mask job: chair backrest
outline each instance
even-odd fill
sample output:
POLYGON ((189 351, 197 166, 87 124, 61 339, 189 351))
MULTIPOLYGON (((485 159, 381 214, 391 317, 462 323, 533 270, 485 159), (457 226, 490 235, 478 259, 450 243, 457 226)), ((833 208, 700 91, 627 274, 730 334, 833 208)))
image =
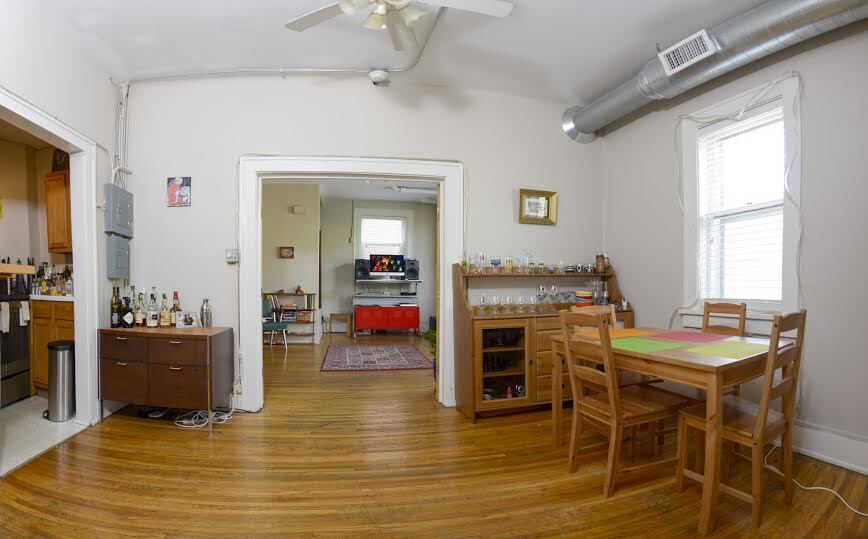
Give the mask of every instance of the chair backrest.
POLYGON ((617 328, 616 317, 616 312, 614 304, 610 304, 606 306, 598 306, 596 305, 580 307, 574 306, 570 307, 570 312, 593 314, 603 316, 610 328, 617 328))
POLYGON ((268 295, 264 295, 262 299, 262 318, 269 318, 273 317, 272 301, 268 295))
POLYGON ((574 402, 578 402, 585 398, 585 382, 590 383, 596 389, 602 388, 608 396, 612 417, 621 420, 621 410, 618 384, 609 332, 609 326, 604 315, 584 312, 569 312, 563 311, 560 315, 564 346, 574 402), (579 339, 573 336, 583 328, 593 330, 600 341, 579 339), (589 362, 593 364, 603 364, 605 373, 585 364, 589 362))
POLYGON ((754 439, 759 439, 765 427, 769 406, 772 401, 782 399, 782 412, 787 420, 791 420, 793 416, 794 397, 798 381, 804 335, 806 316, 806 309, 785 315, 776 315, 773 320, 769 352, 767 357, 762 386, 762 393, 757 421, 754 433, 754 439), (792 331, 796 332, 795 341, 778 351, 781 335, 792 331), (782 369, 781 380, 775 384, 775 374, 778 369, 782 369))
POLYGON ((708 333, 724 335, 740 336, 744 336, 745 332, 746 318, 746 311, 747 307, 745 303, 736 304, 730 303, 711 303, 705 302, 704 309, 702 327, 702 333, 708 333), (738 323, 737 327, 710 324, 710 317, 719 314, 734 315, 738 316, 738 323))

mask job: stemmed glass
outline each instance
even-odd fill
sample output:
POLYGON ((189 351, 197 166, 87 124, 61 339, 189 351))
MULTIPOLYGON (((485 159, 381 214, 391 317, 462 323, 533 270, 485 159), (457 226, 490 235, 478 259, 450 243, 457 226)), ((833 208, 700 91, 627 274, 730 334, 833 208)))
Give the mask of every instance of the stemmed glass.
POLYGON ((517 300, 516 309, 517 313, 522 313, 526 312, 526 306, 525 297, 523 296, 518 296, 517 300))
POLYGON ((503 309, 504 313, 509 314, 513 312, 514 312, 514 306, 513 301, 511 296, 508 296, 504 298, 503 309))
POLYGON ((493 296, 491 300, 491 308, 492 314, 500 314, 501 308, 501 301, 499 296, 493 296))

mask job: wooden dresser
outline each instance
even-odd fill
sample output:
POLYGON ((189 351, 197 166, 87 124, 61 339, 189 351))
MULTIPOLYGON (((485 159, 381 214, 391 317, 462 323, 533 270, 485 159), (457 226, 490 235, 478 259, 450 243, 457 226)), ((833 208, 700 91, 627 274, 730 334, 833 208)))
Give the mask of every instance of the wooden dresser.
POLYGON ((100 329, 100 385, 101 399, 168 408, 212 410, 218 407, 229 407, 233 383, 234 361, 234 341, 232 328, 196 328, 186 329, 158 328, 100 329))

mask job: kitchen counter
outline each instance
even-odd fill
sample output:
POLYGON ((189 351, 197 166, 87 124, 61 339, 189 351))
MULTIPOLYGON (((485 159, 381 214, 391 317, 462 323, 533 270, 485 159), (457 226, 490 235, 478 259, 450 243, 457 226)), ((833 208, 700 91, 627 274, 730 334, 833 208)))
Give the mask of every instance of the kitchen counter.
POLYGON ((39 295, 30 295, 30 299, 34 301, 43 301, 66 302, 74 302, 74 296, 61 296, 39 295))

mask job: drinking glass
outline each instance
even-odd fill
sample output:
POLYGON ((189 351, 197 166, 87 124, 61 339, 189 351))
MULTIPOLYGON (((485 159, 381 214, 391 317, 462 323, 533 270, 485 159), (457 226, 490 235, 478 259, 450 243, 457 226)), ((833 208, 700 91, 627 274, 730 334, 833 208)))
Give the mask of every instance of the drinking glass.
POLYGON ((492 255, 490 259, 490 262, 493 269, 493 273, 500 273, 501 271, 501 265, 502 261, 500 257, 492 255))
POLYGON ((500 314, 501 302, 499 296, 494 295, 496 296, 492 296, 491 303, 491 310, 492 314, 500 314))
POLYGON ((509 314, 514 312, 514 306, 513 301, 511 296, 506 296, 504 299, 503 309, 506 314, 509 314))
POLYGON ((557 269, 557 273, 561 274, 565 274, 566 263, 562 260, 558 262, 557 269))
POLYGON ((504 260, 504 273, 510 274, 513 273, 514 269, 514 265, 513 260, 511 257, 506 257, 504 260))
POLYGON ((530 296, 528 308, 528 312, 533 313, 539 312, 539 303, 536 295, 531 295, 533 296, 530 296))
POLYGON ((521 313, 525 313, 526 311, 526 304, 525 297, 523 296, 518 296, 516 306, 516 312, 521 313))

